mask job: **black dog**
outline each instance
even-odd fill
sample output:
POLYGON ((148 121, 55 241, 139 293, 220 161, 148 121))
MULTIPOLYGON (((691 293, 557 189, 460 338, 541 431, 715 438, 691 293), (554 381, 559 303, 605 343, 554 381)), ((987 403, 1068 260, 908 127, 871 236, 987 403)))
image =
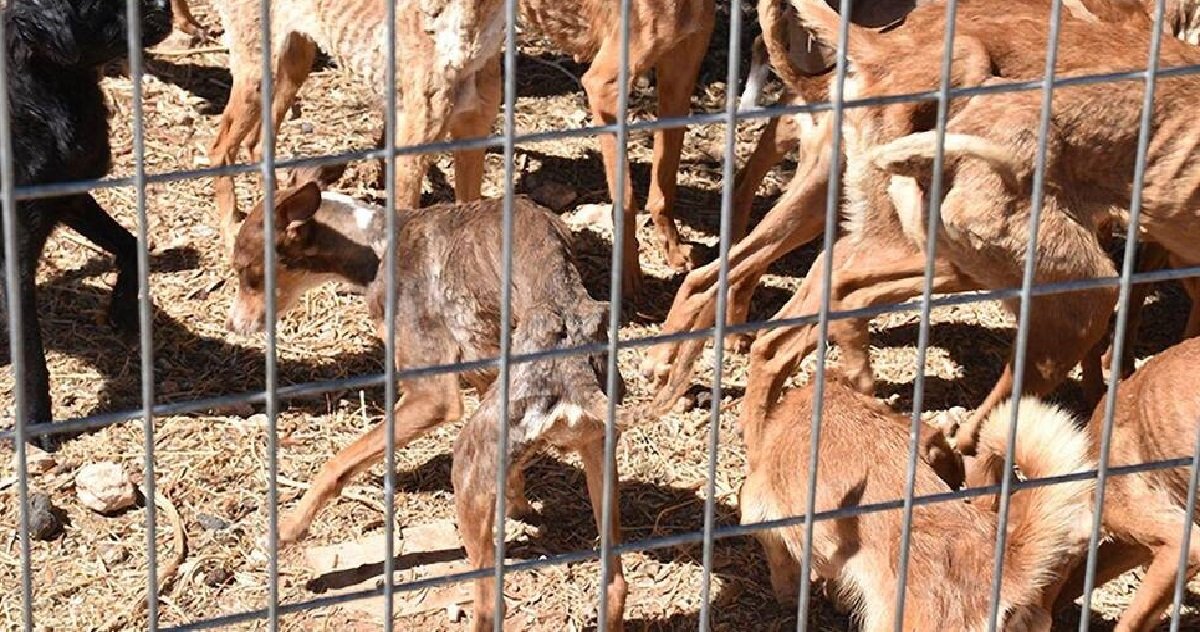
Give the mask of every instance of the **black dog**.
MULTIPOLYGON (((107 111, 99 82, 101 65, 127 55, 127 21, 125 0, 10 0, 4 10, 12 140, 12 162, 17 186, 95 179, 107 174, 111 161, 107 111)), ((137 242, 130 232, 117 223, 89 194, 19 201, 15 212, 17 251, 14 256, 0 252, 6 262, 19 266, 19 296, 22 312, 23 348, 11 350, 24 356, 24 374, 15 378, 25 394, 24 409, 31 424, 52 420, 48 375, 36 301, 36 271, 46 241, 56 225, 65 224, 114 256, 119 269, 109 314, 113 325, 124 331, 137 330, 137 242)), ((168 0, 141 0, 142 44, 149 47, 163 40, 171 30, 171 11, 168 0)))

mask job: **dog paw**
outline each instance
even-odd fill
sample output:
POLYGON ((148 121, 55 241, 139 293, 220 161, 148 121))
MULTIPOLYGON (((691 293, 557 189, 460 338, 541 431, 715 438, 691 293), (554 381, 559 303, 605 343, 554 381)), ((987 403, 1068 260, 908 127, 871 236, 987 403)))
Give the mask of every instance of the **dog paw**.
POLYGON ((733 333, 726 336, 724 345, 726 352, 738 354, 744 354, 748 352, 754 340, 754 336, 749 333, 733 333))
POLYGON ((643 360, 640 366, 640 371, 643 377, 649 381, 652 386, 659 387, 665 385, 671 370, 671 357, 675 354, 671 353, 657 353, 653 349, 643 360))
POLYGON ((668 265, 674 272, 690 272, 696 265, 694 250, 693 246, 680 244, 672 248, 668 248, 666 255, 668 265))
POLYGON ((282 547, 293 544, 304 538, 307 533, 308 525, 299 520, 290 517, 280 520, 278 529, 278 545, 282 547))

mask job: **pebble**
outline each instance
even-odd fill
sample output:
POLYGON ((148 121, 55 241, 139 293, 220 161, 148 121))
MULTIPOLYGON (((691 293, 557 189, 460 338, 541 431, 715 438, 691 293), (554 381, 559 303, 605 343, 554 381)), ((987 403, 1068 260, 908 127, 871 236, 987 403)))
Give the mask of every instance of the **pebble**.
POLYGON ((104 542, 99 545, 98 553, 100 558, 106 567, 111 567, 128 559, 129 553, 125 546, 121 544, 113 542, 104 542))
POLYGON ((136 502, 136 495, 133 483, 120 464, 110 462, 88 464, 77 472, 75 481, 76 493, 81 503, 94 511, 101 513, 109 513, 130 507, 136 502))
POLYGON ((196 518, 197 522, 203 529, 213 531, 220 531, 229 528, 229 522, 219 517, 203 513, 199 513, 196 518))
POLYGON ((60 509, 54 506, 49 496, 42 493, 33 493, 29 499, 29 533, 32 540, 45 541, 52 540, 62 532, 63 523, 60 517, 62 513, 60 509))

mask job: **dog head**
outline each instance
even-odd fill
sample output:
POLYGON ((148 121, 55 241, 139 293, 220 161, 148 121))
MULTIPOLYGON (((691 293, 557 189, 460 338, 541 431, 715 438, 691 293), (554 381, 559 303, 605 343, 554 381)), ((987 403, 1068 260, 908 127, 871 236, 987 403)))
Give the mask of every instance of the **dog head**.
MULTIPOLYGON (((128 19, 125 0, 10 0, 5 14, 9 49, 12 54, 40 60, 59 66, 93 67, 127 55, 128 19)), ((169 0, 137 0, 140 8, 141 42, 143 46, 152 46, 162 41, 171 31, 172 13, 169 0)))
MULTIPOLYGON (((313 253, 314 218, 321 204, 321 191, 316 182, 309 181, 302 185, 283 190, 275 194, 274 233, 276 257, 275 276, 277 314, 282 314, 293 307, 305 290, 324 281, 323 275, 315 276, 305 263, 313 253)), ((264 213, 263 204, 260 200, 240 227, 234 247, 232 262, 238 277, 238 287, 227 324, 231 331, 246 334, 261 331, 266 325, 266 281, 264 213)))

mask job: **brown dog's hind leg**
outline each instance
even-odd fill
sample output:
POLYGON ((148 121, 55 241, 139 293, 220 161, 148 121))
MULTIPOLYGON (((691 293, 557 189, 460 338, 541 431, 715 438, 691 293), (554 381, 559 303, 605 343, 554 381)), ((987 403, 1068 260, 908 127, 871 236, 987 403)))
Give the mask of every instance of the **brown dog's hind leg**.
MULTIPOLYGON (((584 468, 588 491, 598 532, 602 527, 602 509, 605 498, 603 492, 603 476, 605 464, 603 426, 597 422, 593 438, 576 447, 584 468)), ((606 580, 608 629, 618 632, 624 629, 623 615, 627 592, 627 584, 623 574, 623 565, 619 556, 615 556, 610 565, 610 573, 606 580)), ((609 540, 614 547, 621 543, 621 524, 619 506, 619 487, 616 483, 616 460, 608 462, 607 466, 613 469, 614 483, 611 497, 607 499, 610 505, 610 521, 609 540)))
MULTIPOLYGON (((637 224, 637 203, 633 196, 632 179, 626 162, 624 182, 617 183, 616 162, 625 156, 625 152, 618 150, 615 134, 600 134, 599 139, 610 195, 615 202, 618 186, 624 192, 624 208, 613 207, 615 228, 617 214, 624 214, 623 234, 613 236, 614 248, 621 248, 623 265, 622 272, 622 286, 627 298, 636 293, 641 284, 642 276, 638 255, 637 224)), ((582 78, 594 124, 599 125, 611 125, 616 123, 618 99, 621 42, 619 37, 609 37, 602 44, 589 69, 582 78)), ((631 41, 628 53, 629 69, 628 76, 632 78, 642 74, 647 68, 646 52, 639 41, 631 41)))

